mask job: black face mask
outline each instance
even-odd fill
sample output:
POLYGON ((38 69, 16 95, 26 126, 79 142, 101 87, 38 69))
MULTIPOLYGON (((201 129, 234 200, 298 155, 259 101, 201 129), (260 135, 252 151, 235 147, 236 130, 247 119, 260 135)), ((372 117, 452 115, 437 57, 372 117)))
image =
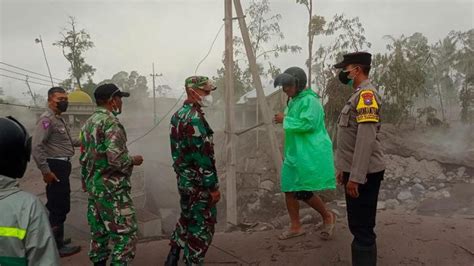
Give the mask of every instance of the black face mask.
POLYGON ((347 85, 352 80, 348 78, 349 72, 344 72, 342 69, 339 73, 338 77, 341 82, 342 83, 347 85))
POLYGON ((68 101, 59 101, 58 103, 57 101, 57 106, 58 110, 62 112, 66 112, 66 111, 68 107, 68 101))

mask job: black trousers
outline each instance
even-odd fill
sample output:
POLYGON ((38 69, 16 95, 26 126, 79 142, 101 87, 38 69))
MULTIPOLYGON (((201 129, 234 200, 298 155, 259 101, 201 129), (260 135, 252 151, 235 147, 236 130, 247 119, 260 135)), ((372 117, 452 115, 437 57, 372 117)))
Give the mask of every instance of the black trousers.
MULTIPOLYGON (((376 244, 376 235, 374 231, 374 228, 376 224, 376 216, 378 196, 381 182, 383 179, 384 171, 368 174, 366 183, 358 186, 359 194, 359 198, 352 198, 347 193, 345 194, 349 228, 354 238, 352 244, 361 247, 370 247, 376 244)), ((343 172, 344 184, 347 184, 350 174, 347 172, 343 172)))
POLYGON ((70 186, 69 177, 71 173, 71 163, 66 161, 53 159, 48 159, 47 161, 51 171, 52 171, 61 182, 54 181, 46 186, 46 190, 47 202, 46 207, 49 212, 49 220, 52 227, 61 225, 66 221, 66 217, 70 210, 70 186))

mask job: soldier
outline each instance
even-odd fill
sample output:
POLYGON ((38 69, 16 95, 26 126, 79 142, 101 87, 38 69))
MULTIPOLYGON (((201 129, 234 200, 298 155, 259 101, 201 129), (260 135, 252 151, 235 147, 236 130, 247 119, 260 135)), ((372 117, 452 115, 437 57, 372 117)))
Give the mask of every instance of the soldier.
POLYGON ((21 191, 16 180, 22 177, 26 169, 31 153, 31 140, 25 128, 17 121, 11 117, 0 118, 0 210, 0 265, 30 265, 53 266, 59 265, 59 258, 57 249, 47 216, 46 210, 40 200, 35 196, 29 193, 21 191))
POLYGON ((182 107, 175 113, 171 119, 170 133, 171 153, 174 162, 173 167, 177 175, 177 184, 180 197, 181 214, 170 241, 171 249, 164 265, 177 265, 182 248, 184 251, 184 258, 186 265, 202 265, 207 251, 212 241, 216 219, 216 204, 220 198, 220 193, 218 189, 218 180, 215 163, 213 144, 213 132, 206 120, 202 108, 210 105, 210 93, 216 89, 207 76, 193 76, 185 79, 185 88, 187 95, 187 99, 182 107))
POLYGON ((130 97, 129 93, 121 92, 115 84, 103 84, 95 90, 94 95, 98 108, 86 122, 81 130, 81 153, 80 158, 83 189, 89 194, 87 218, 91 229, 91 238, 89 256, 94 265, 100 265, 105 266, 111 252, 112 258, 111 265, 127 265, 134 259, 137 240, 137 225, 135 209, 132 202, 130 177, 134 166, 142 165, 143 157, 139 155, 130 156, 126 145, 127 139, 125 130, 117 117, 122 111, 122 97, 130 97), (113 243, 113 249, 110 253, 109 240, 113 243))
POLYGON ((43 176, 43 179, 46 184, 47 208, 49 212, 49 219, 57 245, 60 257, 64 257, 69 256, 77 253, 81 250, 80 246, 73 246, 67 245, 72 241, 69 239, 64 239, 64 223, 70 210, 70 183, 69 178, 71 171, 71 165, 70 161, 75 152, 73 148, 79 146, 79 139, 71 137, 69 126, 60 115, 66 111, 68 106, 68 97, 65 90, 59 87, 53 87, 48 92, 48 108, 39 118, 35 130, 32 147, 32 154, 35 161, 43 176))
POLYGON ((364 52, 357 52, 344 55, 344 60, 333 67, 340 69, 339 78, 341 82, 352 87, 355 91, 344 106, 338 119, 337 146, 336 157, 337 181, 345 186, 346 194, 346 202, 349 228, 354 237, 352 244, 352 264, 356 266, 363 265, 376 265, 377 256, 376 237, 374 230, 376 219, 376 210, 379 190, 385 168, 383 152, 379 136, 381 124, 380 114, 381 104, 380 98, 368 77, 371 63, 371 54, 364 52))

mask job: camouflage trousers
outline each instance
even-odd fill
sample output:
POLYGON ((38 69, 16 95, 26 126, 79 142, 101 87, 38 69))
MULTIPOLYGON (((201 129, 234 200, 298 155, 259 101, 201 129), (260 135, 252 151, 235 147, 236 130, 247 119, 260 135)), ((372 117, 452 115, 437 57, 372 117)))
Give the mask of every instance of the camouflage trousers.
POLYGON ((115 194, 105 194, 101 197, 89 197, 87 217, 91 230, 91 238, 89 255, 91 262, 98 262, 107 259, 111 253, 112 265, 126 265, 134 259, 137 240, 137 224, 135 210, 132 200, 128 191, 115 194), (109 241, 111 242, 113 249, 112 252, 109 247, 109 241))
POLYGON ((180 217, 177 223, 176 228, 171 237, 170 245, 180 247, 184 252, 184 259, 187 264, 199 265, 203 264, 205 255, 211 243, 215 229, 217 211, 215 205, 210 205, 210 196, 209 192, 199 192, 191 194, 183 193, 180 192, 180 200, 181 212, 180 217))

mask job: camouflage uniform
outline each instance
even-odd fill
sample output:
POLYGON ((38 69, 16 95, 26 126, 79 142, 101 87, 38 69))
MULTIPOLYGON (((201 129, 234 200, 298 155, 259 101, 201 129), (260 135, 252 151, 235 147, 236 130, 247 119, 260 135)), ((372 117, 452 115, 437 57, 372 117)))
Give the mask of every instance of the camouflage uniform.
POLYGON ((124 128, 116 117, 106 109, 99 107, 87 121, 81 131, 81 139, 82 143, 80 160, 82 167, 82 177, 89 195, 87 216, 91 231, 91 239, 89 256, 92 262, 98 262, 107 259, 110 253, 108 246, 109 240, 113 242, 112 265, 125 265, 134 258, 137 239, 137 225, 135 211, 130 194, 131 189, 130 178, 132 171, 132 158, 128 153, 126 145, 126 134, 124 128))
POLYGON ((213 132, 206 120, 199 104, 187 102, 174 114, 171 120, 170 137, 172 158, 174 162, 173 166, 177 176, 177 182, 180 198, 181 214, 175 229, 171 237, 171 244, 184 249, 184 256, 186 264, 203 264, 204 258, 212 239, 216 222, 216 207, 211 202, 210 192, 218 189, 218 180, 215 165, 213 142, 213 132))

